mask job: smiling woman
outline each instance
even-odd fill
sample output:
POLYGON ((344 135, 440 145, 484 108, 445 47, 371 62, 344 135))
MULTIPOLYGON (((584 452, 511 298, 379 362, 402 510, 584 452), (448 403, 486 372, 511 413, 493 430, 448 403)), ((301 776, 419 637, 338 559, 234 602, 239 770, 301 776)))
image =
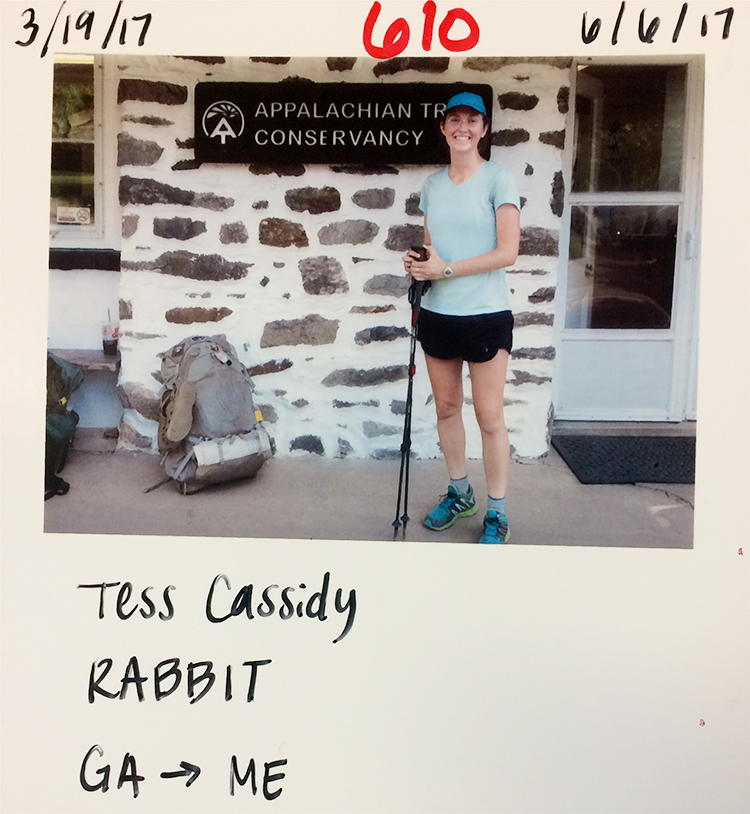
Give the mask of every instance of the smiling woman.
POLYGON ((489 504, 480 543, 506 543, 510 537, 505 501, 511 450, 503 415, 505 378, 512 344, 512 319, 504 268, 516 261, 520 240, 520 201, 515 181, 509 170, 483 158, 479 148, 489 129, 484 102, 477 94, 462 91, 449 99, 440 128, 450 150, 450 167, 428 176, 423 186, 420 206, 425 215, 426 260, 420 260, 413 250, 406 255, 405 268, 416 280, 432 282, 423 299, 416 329, 425 354, 436 407, 438 432, 450 479, 447 493, 425 519, 424 525, 437 532, 449 528, 459 519, 477 513, 476 498, 467 478, 465 430, 462 417, 464 360, 469 364, 475 413, 480 430, 489 504))

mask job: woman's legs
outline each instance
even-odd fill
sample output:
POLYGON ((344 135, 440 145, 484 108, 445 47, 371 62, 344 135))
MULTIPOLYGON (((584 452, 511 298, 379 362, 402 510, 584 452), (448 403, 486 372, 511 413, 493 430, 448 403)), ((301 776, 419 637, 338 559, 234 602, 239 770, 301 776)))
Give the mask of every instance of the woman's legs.
POLYGON ((449 477, 453 479, 463 478, 467 473, 465 454, 465 433, 462 417, 463 395, 463 359, 444 360, 425 355, 426 361, 436 408, 438 433, 442 452, 447 466, 449 477))
MULTIPOLYGON (((491 361, 480 363, 469 363, 475 412, 482 438, 483 456, 488 495, 498 500, 490 502, 490 508, 503 507, 487 514, 480 543, 505 543, 509 538, 508 524, 504 511, 504 503, 510 464, 510 445, 504 418, 504 391, 509 353, 501 349, 491 361)), ((463 402, 463 363, 462 359, 442 360, 425 355, 435 401, 440 442, 450 478, 456 480, 466 476, 465 432, 461 414, 463 402)), ((448 528, 457 518, 474 514, 477 510, 473 489, 466 495, 449 491, 446 501, 428 514, 424 524, 436 530, 448 528)))
POLYGON ((473 489, 468 485, 465 452, 465 433, 462 420, 463 390, 463 359, 442 360, 425 355, 436 407, 438 431, 441 447, 452 483, 438 506, 425 517, 424 524, 432 530, 441 531, 453 525, 457 519, 474 515, 478 511, 473 489))
POLYGON ((474 407, 482 438, 484 467, 486 476, 488 494, 495 498, 504 498, 506 493, 510 463, 510 447, 508 434, 504 419, 504 389, 509 355, 507 351, 501 349, 491 361, 479 363, 469 363, 474 407))

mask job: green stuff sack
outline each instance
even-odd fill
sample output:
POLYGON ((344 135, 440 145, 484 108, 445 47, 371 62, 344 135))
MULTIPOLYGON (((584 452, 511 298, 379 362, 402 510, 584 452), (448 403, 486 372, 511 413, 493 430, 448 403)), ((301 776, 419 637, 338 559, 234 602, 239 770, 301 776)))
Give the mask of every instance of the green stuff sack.
POLYGON ((72 394, 83 382, 84 374, 80 367, 48 352, 47 363, 47 394, 45 432, 45 500, 56 495, 61 495, 69 492, 69 484, 57 475, 65 465, 79 419, 78 414, 67 406, 72 394))

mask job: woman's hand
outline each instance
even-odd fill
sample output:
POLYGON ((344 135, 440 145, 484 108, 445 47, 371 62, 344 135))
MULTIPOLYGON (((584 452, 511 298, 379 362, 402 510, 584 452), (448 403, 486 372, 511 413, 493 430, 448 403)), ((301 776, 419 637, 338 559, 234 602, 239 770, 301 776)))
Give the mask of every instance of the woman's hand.
POLYGON ((411 274, 414 279, 422 281, 427 280, 435 280, 443 278, 446 264, 440 257, 432 245, 426 243, 426 247, 428 254, 428 258, 425 262, 417 259, 417 254, 410 250, 404 258, 404 266, 406 271, 411 274))

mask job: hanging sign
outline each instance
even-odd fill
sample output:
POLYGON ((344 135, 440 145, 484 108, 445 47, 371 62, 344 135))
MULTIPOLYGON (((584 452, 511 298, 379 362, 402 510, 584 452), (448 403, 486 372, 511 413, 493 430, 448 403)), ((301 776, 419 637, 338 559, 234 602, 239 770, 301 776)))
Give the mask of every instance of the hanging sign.
POLYGON ((314 164, 349 163, 367 165, 390 164, 439 164, 448 162, 448 149, 439 127, 439 121, 449 97, 460 91, 470 91, 482 96, 487 112, 492 113, 492 86, 468 84, 402 84, 316 83, 304 80, 278 83, 220 82, 198 83, 195 92, 195 157, 200 162, 277 164, 300 163, 314 164))

